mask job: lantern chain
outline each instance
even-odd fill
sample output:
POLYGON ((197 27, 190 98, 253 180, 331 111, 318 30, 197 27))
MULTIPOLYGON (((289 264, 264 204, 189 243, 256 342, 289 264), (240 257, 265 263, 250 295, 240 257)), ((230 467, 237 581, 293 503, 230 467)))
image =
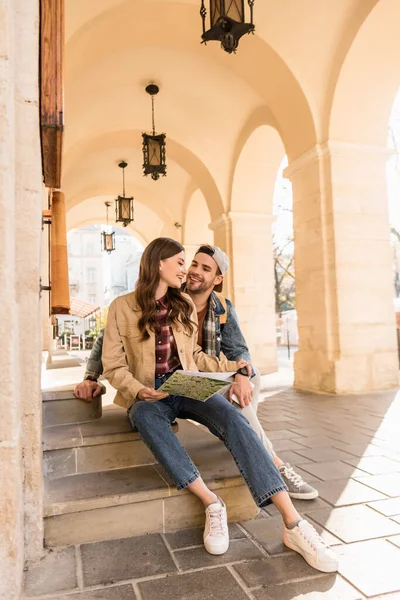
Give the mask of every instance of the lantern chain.
POLYGON ((155 123, 154 106, 154 95, 151 96, 152 102, 152 125, 153 137, 155 134, 155 123))
POLYGON ((204 34, 205 32, 205 21, 207 12, 204 4, 204 0, 202 0, 200 11, 200 14, 202 18, 203 32, 204 34))
POLYGON ((248 0, 248 4, 250 8, 250 23, 253 24, 253 14, 254 0, 248 0))

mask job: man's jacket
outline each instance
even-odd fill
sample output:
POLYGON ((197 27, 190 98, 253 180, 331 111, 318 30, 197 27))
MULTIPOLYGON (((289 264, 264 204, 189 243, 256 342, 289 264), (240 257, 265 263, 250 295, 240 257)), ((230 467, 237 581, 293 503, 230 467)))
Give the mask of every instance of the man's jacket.
MULTIPOLYGON (((222 295, 212 292, 209 298, 208 305, 208 311, 203 326, 203 343, 202 347, 203 351, 218 358, 222 352, 228 360, 235 361, 242 359, 251 362, 250 353, 240 328, 236 312, 231 302, 225 298, 226 310, 220 299, 222 295)), ((96 381, 103 372, 102 354, 104 330, 101 330, 95 342, 89 358, 87 362, 87 366, 84 378, 96 381)))

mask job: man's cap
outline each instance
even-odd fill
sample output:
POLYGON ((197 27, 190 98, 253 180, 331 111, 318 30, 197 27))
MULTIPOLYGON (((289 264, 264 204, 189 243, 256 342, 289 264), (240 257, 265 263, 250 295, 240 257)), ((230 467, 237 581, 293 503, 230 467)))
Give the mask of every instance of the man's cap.
MULTIPOLYGON (((225 275, 229 267, 229 260, 227 255, 217 246, 207 245, 203 245, 198 248, 195 254, 204 253, 208 255, 213 258, 217 265, 222 275, 225 275)), ((222 282, 214 287, 214 290, 218 292, 222 292, 222 282)))

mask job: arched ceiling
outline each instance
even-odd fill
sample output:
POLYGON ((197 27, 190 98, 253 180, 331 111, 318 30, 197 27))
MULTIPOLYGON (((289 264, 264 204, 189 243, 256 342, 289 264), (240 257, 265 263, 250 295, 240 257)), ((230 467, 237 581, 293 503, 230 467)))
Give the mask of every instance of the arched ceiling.
POLYGON ((84 194, 111 193, 111 186, 118 194, 121 178, 116 163, 120 158, 130 159, 127 179, 134 195, 140 189, 143 193, 140 199, 153 213, 179 221, 183 220, 188 188, 199 189, 206 199, 211 219, 216 219, 229 205, 234 166, 252 128, 264 125, 274 126, 279 133, 290 160, 312 148, 326 136, 332 97, 344 58, 358 30, 378 0, 256 0, 254 8, 256 35, 242 38, 236 55, 228 55, 221 50, 218 43, 200 44, 201 24, 199 13, 200 0, 67 0, 66 5, 65 103, 65 131, 63 185, 70 209, 92 197, 84 194), (167 133, 167 179, 156 182, 141 177, 141 132, 150 129, 151 103, 143 88, 151 80, 160 85, 160 93, 156 100, 156 128, 167 133))
POLYGON ((369 13, 362 27, 357 33, 343 63, 334 93, 332 112, 330 118, 330 138, 347 142, 386 146, 390 114, 400 82, 399 60, 400 48, 400 38, 398 25, 400 21, 400 0, 381 0, 369 13))

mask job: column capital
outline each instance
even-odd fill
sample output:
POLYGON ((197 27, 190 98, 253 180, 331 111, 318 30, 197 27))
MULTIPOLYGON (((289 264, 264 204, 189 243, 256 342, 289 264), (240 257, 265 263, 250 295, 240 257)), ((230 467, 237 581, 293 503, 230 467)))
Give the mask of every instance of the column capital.
POLYGON ((302 170, 323 159, 328 156, 332 157, 345 154, 354 156, 374 157, 379 156, 386 160, 390 159, 395 154, 395 150, 382 146, 369 145, 351 142, 344 142, 333 140, 316 145, 312 148, 292 161, 283 171, 283 176, 288 179, 291 179, 295 173, 302 170))

